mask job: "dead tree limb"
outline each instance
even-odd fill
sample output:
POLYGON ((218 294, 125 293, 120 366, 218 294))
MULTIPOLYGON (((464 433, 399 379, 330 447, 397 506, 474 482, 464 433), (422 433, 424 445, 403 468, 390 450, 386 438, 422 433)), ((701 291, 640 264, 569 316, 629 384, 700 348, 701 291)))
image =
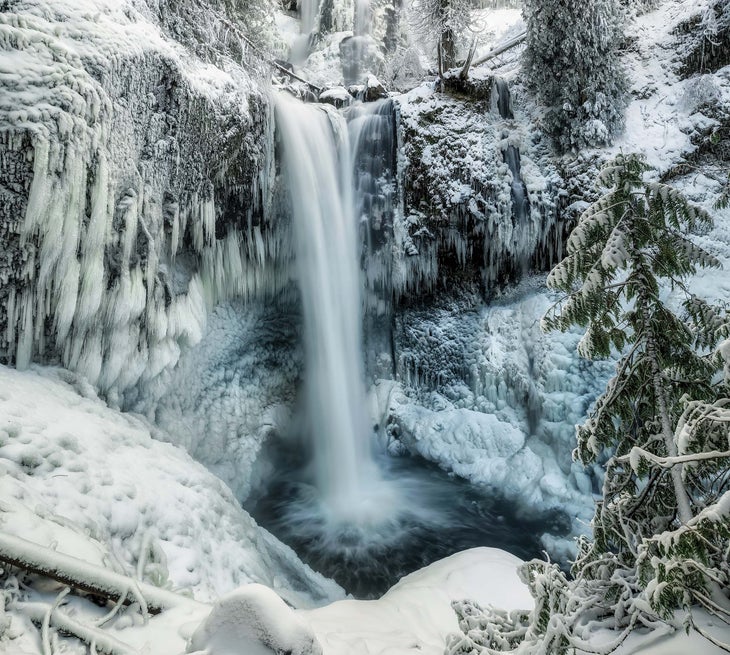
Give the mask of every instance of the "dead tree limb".
POLYGON ((78 590, 103 597, 116 602, 121 599, 126 604, 137 602, 151 614, 156 614, 162 611, 182 604, 195 602, 177 594, 144 583, 39 545, 19 537, 0 532, 0 562, 40 575, 53 579, 78 590))
POLYGON ((472 63, 472 66, 478 66, 523 43, 526 38, 526 32, 523 32, 513 38, 493 48, 484 55, 472 63))

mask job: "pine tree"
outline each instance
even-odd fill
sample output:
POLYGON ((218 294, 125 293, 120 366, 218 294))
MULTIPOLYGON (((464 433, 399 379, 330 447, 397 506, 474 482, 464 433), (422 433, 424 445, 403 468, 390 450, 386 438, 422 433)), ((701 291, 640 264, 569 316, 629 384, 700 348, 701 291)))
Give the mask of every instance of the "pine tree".
MULTIPOLYGON (((586 327, 578 352, 589 359, 622 351, 616 374, 582 426, 577 427, 578 446, 574 454, 585 464, 606 459, 603 492, 593 520, 593 539, 579 540, 579 555, 569 577, 553 564, 535 560, 523 566, 520 574, 537 602, 534 611, 507 614, 466 603, 454 605, 464 635, 451 640, 451 654, 504 652, 563 653, 582 647, 591 652, 612 652, 638 624, 647 627, 673 620, 674 610, 698 605, 730 624, 730 600, 726 597, 730 576, 730 314, 689 294, 684 281, 700 267, 720 265, 712 256, 692 242, 686 233, 711 226, 711 217, 667 185, 644 181, 648 168, 639 157, 621 155, 602 172, 600 181, 611 188, 583 213, 568 242, 566 258, 548 275, 548 286, 567 294, 543 319, 543 328, 564 330, 574 325, 586 327), (620 631, 615 641, 599 649, 585 643, 597 622, 620 631), (725 377, 718 374, 725 361, 725 377)), ((687 626, 702 632, 688 612, 687 626)))
POLYGON ((524 0, 523 9, 527 32, 526 46, 523 64, 526 81, 544 108, 542 122, 544 130, 551 136, 558 150, 565 152, 585 147, 605 145, 623 128, 628 86, 626 76, 619 62, 618 51, 622 36, 622 21, 623 11, 618 0, 524 0))
POLYGON ((697 602, 730 620, 730 603, 720 589, 728 586, 727 535, 730 525, 730 507, 714 523, 698 518, 719 502, 727 490, 730 449, 727 425, 720 429, 714 417, 723 411, 728 385, 712 383, 721 363, 714 346, 728 331, 728 323, 721 311, 688 293, 684 280, 699 267, 718 266, 720 262, 689 239, 685 233, 711 226, 711 217, 665 184, 643 182, 648 168, 638 156, 620 156, 601 174, 601 182, 613 187, 585 212, 568 240, 567 257, 549 274, 548 285, 569 295, 544 318, 545 329, 582 325, 587 329, 579 345, 579 353, 588 358, 609 356, 612 348, 625 352, 617 365, 617 372, 584 424, 577 429, 577 457, 587 465, 609 451, 602 499, 597 505, 592 542, 584 541, 573 572, 588 578, 600 578, 619 569, 639 576, 638 583, 658 617, 667 618, 675 608, 697 602), (667 288, 684 297, 681 315, 665 299, 667 288))

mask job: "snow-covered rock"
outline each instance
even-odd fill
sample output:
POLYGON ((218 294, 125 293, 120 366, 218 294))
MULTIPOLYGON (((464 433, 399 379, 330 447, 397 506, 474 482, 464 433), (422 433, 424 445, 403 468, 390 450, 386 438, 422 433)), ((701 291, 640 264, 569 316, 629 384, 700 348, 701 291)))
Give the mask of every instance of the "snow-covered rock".
POLYGON ((322 649, 311 628, 301 614, 295 613, 277 594, 267 587, 257 584, 249 584, 226 595, 216 601, 209 615, 195 631, 189 641, 187 652, 202 655, 262 655, 274 654, 305 655, 322 655, 322 649))

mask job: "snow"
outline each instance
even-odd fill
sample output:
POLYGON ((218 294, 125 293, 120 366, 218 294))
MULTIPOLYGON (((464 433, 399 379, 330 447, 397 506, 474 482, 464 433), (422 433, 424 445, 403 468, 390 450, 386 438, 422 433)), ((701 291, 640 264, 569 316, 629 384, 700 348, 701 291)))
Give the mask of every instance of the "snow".
MULTIPOLYGON (((131 575, 152 532, 163 556, 151 554, 143 576, 167 587, 192 588, 198 598, 212 598, 248 580, 260 580, 297 605, 336 598, 341 592, 297 562, 292 553, 258 529, 219 482, 180 450, 153 439, 149 427, 142 419, 107 408, 84 381, 64 371, 49 369, 20 372, 2 367, 0 371, 0 414, 4 417, 0 450, 3 530, 93 564, 131 575)), ((466 596, 485 597, 488 579, 500 605, 526 603, 525 590, 502 583, 514 576, 517 559, 499 551, 459 554, 403 580, 383 600, 373 603, 349 601, 328 606, 327 611, 294 614, 272 590, 250 584, 219 599, 206 619, 206 610, 179 597, 179 606, 150 619, 145 627, 123 613, 110 629, 110 637, 132 646, 145 646, 160 655, 180 652, 183 641, 189 638, 189 649, 205 649, 211 655, 238 652, 232 648, 253 639, 296 653, 310 653, 314 640, 308 622, 328 653, 341 640, 354 644, 349 652, 383 652, 387 618, 390 633, 398 630, 412 642, 428 642, 432 653, 440 652, 445 634, 457 627, 449 601, 466 596), (425 593, 435 597, 424 604, 425 593)), ((33 639, 34 630, 12 609, 12 640, 0 643, 9 652, 39 653, 33 639)), ((96 610, 73 600, 75 621, 82 622, 96 610)), ((51 624, 65 625, 61 617, 51 624)), ((246 652, 258 652, 252 644, 246 652)))
POLYGON ((217 600, 208 616, 194 632, 189 641, 187 652, 198 652, 208 655, 237 655, 244 651, 247 655, 265 655, 272 652, 294 655, 322 655, 322 649, 311 628, 300 614, 296 614, 277 594, 267 587, 257 584, 251 584, 236 590, 217 600))
POLYGON ((680 80, 676 72, 677 38, 675 31, 677 25, 695 15, 701 14, 709 5, 709 0, 672 0, 662 3, 659 8, 636 18, 630 25, 628 35, 632 40, 632 46, 625 60, 632 83, 631 91, 635 98, 628 107, 624 132, 606 153, 631 152, 640 151, 646 156, 648 164, 664 172, 696 149, 691 139, 693 131, 701 128, 709 119, 696 109, 703 103, 703 96, 720 93, 715 84, 721 76, 717 74, 680 80))
MULTIPOLYGON (((557 298, 544 290, 544 276, 533 276, 490 305, 466 312, 461 306, 411 315, 401 325, 409 338, 399 338, 401 386, 391 387, 384 381, 379 382, 380 424, 387 426, 384 446, 396 452, 403 446, 478 485, 484 485, 511 500, 529 514, 561 509, 573 520, 572 535, 583 534, 592 515, 593 495, 600 487, 600 476, 572 462, 571 453, 575 445, 574 426, 582 421, 589 406, 605 386, 614 366, 613 362, 585 362, 575 354, 581 331, 543 334, 538 320, 557 298)), ((543 542, 554 558, 566 558, 573 548, 570 536, 559 540, 552 535, 543 535, 543 542)))
POLYGON ((516 569, 520 562, 518 558, 496 549, 478 548, 453 555, 405 577, 378 600, 372 601, 343 600, 315 610, 304 612, 323 646, 324 655, 376 655, 418 653, 425 655, 439 655, 443 653, 446 636, 458 629, 457 617, 451 608, 451 602, 465 598, 479 598, 484 602, 511 609, 531 606, 531 599, 526 588, 519 584, 516 569))
POLYGON ((111 565, 123 572, 133 571, 144 557, 143 576, 165 586, 192 590, 202 600, 213 598, 245 582, 263 582, 297 605, 320 602, 341 596, 339 588, 304 566, 289 548, 279 543, 249 517, 226 486, 183 451, 153 437, 160 433, 143 419, 109 409, 83 380, 61 369, 37 369, 24 373, 0 366, 0 489, 2 530, 45 546, 54 543, 58 552, 81 557, 99 565, 111 565))
MULTIPOLYGON (((290 652, 294 655, 379 655, 416 652, 435 655, 442 653, 447 635, 459 628, 450 603, 468 597, 512 609, 528 606, 531 601, 526 588, 519 584, 516 571, 520 560, 499 550, 480 548, 456 554, 405 577, 380 599, 375 601, 341 600, 319 609, 293 610, 270 589, 258 584, 247 584, 225 595, 210 606, 198 604, 180 596, 175 606, 149 618, 147 623, 135 619, 134 609, 124 610, 105 627, 104 634, 111 641, 157 655, 177 655, 182 652, 212 655, 257 654, 290 652)), ((36 630, 32 628, 25 617, 44 611, 54 591, 35 584, 33 589, 24 593, 31 601, 24 600, 25 615, 10 610, 11 621, 9 632, 0 642, 0 652, 33 655, 41 652, 36 630)), ((69 596, 60 604, 58 620, 52 620, 50 625, 64 625, 64 617, 73 617, 72 624, 85 626, 102 616, 105 610, 73 596, 69 596)))

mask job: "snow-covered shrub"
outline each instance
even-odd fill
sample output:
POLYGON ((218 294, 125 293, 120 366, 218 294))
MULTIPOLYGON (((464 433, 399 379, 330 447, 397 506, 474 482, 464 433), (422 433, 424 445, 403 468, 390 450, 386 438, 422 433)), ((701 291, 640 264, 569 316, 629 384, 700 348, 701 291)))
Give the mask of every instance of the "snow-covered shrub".
POLYGON ((622 11, 618 0, 597 0, 587 3, 580 0, 561 1, 551 0, 525 0, 523 8, 527 31, 526 47, 524 57, 524 73, 528 84, 544 108, 542 124, 560 151, 574 151, 585 147, 606 145, 623 128, 627 89, 626 75, 619 62, 618 53, 622 36, 622 11))
POLYGON ((700 75, 688 81, 685 87, 685 91, 681 99, 681 105, 689 115, 706 106, 712 106, 716 105, 722 96, 720 89, 713 75, 700 75))
POLYGON ((393 55, 385 60, 383 73, 381 77, 387 89, 404 92, 413 88, 419 84, 423 78, 424 71, 420 61, 420 57, 416 48, 411 46, 406 48, 398 48, 393 55))

